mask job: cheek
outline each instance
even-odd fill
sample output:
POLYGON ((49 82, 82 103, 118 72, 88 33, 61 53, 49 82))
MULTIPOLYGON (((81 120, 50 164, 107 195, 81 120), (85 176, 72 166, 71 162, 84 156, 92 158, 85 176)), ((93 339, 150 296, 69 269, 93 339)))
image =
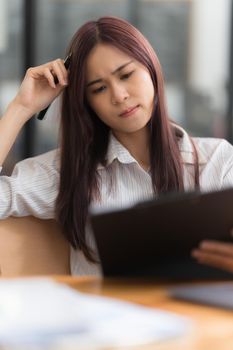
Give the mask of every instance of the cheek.
POLYGON ((137 80, 137 81, 134 86, 140 87, 140 89, 138 89, 138 92, 142 94, 143 97, 144 95, 144 99, 149 101, 154 99, 155 92, 152 80, 149 73, 146 71, 142 71, 140 75, 138 75, 137 80))
POLYGON ((107 107, 105 102, 103 98, 100 97, 102 96, 98 96, 98 98, 89 98, 88 101, 89 104, 92 109, 97 115, 101 120, 104 116, 107 110, 106 106, 107 107))
POLYGON ((143 78, 148 92, 149 90, 153 96, 154 94, 154 88, 152 80, 149 74, 147 73, 143 78))
POLYGON ((155 97, 155 90, 152 80, 150 79, 149 85, 148 90, 149 88, 148 95, 149 97, 150 95, 151 103, 154 103, 155 97))

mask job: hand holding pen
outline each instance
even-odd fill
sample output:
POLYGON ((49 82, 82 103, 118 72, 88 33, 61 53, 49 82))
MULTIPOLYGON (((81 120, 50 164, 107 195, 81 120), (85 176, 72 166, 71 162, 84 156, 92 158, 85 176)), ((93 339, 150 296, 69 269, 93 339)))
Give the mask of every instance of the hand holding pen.
POLYGON ((15 141, 17 136, 25 123, 40 111, 45 109, 64 89, 68 84, 68 74, 67 69, 70 60, 70 56, 66 61, 66 67, 63 60, 58 59, 36 67, 30 68, 27 71, 16 95, 9 104, 5 112, 0 119, 1 142, 0 153, 0 165, 2 165, 15 141))
MULTIPOLYGON (((20 112, 16 121, 18 123, 22 125, 35 115, 46 108, 47 109, 50 104, 64 89, 68 84, 68 73, 63 60, 57 59, 41 65, 34 67, 28 69, 21 84, 18 92, 14 99, 12 100, 11 105, 20 112)), ((68 65, 70 58, 65 60, 67 61, 66 65, 68 65)))
MULTIPOLYGON (((50 106, 50 103, 46 108, 39 112, 37 118, 40 120, 42 120, 44 117, 46 113, 50 106)), ((68 70, 70 63, 71 58, 71 54, 69 54, 64 61, 64 68, 65 66, 66 70, 68 70)), ((59 81, 57 76, 55 76, 54 79, 54 83, 57 84, 59 83, 59 81)))

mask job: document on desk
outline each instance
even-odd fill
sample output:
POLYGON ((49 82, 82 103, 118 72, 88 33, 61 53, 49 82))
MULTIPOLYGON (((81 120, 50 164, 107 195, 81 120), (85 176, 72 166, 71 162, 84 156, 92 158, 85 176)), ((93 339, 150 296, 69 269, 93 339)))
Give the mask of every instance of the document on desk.
POLYGON ((35 344, 46 348, 51 345, 59 344, 59 350, 62 344, 71 342, 76 345, 75 349, 83 349, 87 346, 95 345, 95 349, 99 349, 103 346, 124 346, 137 345, 164 340, 185 335, 193 325, 190 320, 175 314, 156 309, 148 308, 134 304, 78 292, 65 285, 59 284, 48 279, 31 279, 0 280, 0 345, 17 345, 26 347, 35 344))

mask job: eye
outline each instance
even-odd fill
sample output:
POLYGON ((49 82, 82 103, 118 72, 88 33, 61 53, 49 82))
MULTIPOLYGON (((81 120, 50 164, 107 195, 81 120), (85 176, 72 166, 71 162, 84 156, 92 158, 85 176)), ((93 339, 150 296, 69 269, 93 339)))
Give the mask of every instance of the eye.
POLYGON ((122 80, 126 80, 132 75, 134 71, 131 71, 131 72, 124 74, 119 78, 122 80))
POLYGON ((107 88, 104 86, 102 86, 92 91, 93 94, 97 94, 102 92, 107 88))

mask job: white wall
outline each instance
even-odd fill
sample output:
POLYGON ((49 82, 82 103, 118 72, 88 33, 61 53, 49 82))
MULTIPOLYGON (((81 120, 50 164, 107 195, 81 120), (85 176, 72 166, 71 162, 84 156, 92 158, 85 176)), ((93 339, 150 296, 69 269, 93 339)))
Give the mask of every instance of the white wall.
POLYGON ((193 87, 199 90, 203 91, 207 90, 212 97, 216 104, 221 103, 223 96, 222 96, 228 78, 229 62, 229 45, 231 0, 193 0, 193 6, 191 22, 191 26, 190 65, 189 70, 190 82, 193 87))

